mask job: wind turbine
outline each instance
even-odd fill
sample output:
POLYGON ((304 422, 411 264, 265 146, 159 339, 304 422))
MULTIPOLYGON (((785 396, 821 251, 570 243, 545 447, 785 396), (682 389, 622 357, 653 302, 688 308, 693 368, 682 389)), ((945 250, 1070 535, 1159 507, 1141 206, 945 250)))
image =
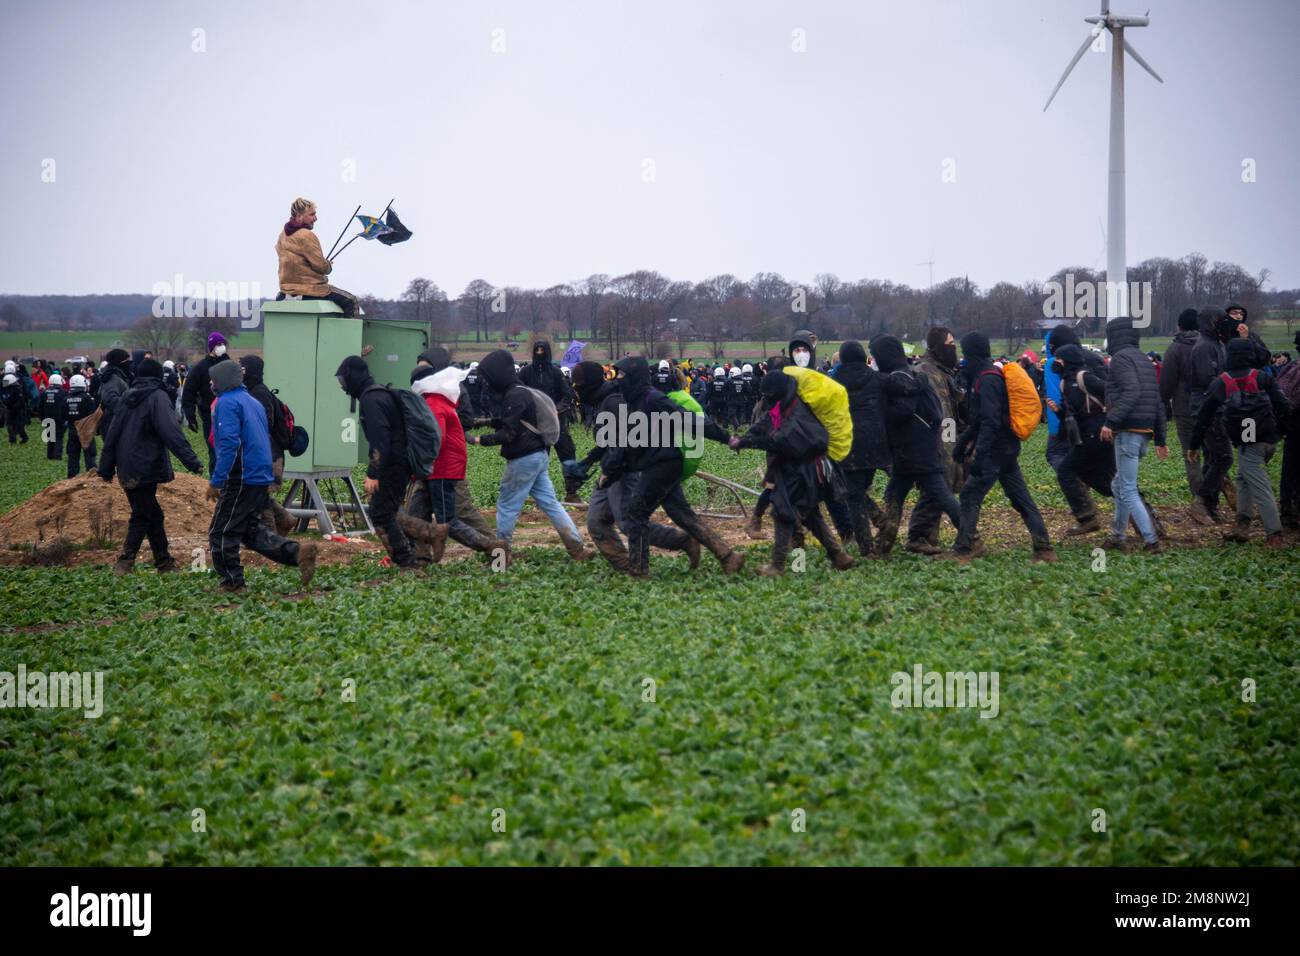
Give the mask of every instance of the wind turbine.
POLYGON ((1124 38, 1124 29, 1131 27, 1146 27, 1149 23, 1148 16, 1127 16, 1109 13, 1109 0, 1101 0, 1100 16, 1084 18, 1094 26, 1066 68, 1043 108, 1044 113, 1085 52, 1101 37, 1103 30, 1109 30, 1112 36, 1110 102, 1107 253, 1107 318, 1128 317, 1129 311, 1125 239, 1125 130, 1124 107, 1124 52, 1128 54, 1160 83, 1164 81, 1124 38))

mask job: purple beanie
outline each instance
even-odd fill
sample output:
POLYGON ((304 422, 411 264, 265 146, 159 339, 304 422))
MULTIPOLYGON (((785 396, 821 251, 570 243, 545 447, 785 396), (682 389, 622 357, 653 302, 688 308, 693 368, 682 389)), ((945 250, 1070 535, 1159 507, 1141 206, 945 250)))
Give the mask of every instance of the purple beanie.
POLYGON ((228 344, 226 338, 219 332, 211 332, 207 338, 207 349, 210 353, 218 344, 228 344))

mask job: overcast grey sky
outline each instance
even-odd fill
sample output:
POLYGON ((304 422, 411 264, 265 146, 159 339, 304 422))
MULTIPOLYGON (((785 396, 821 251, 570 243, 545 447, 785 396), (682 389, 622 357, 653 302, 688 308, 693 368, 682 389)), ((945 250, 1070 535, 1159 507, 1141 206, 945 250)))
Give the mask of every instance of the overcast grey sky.
MULTIPOLYGON (((339 261, 333 280, 358 294, 398 295, 412 276, 426 275, 454 296, 473 278, 528 287, 647 267, 684 280, 770 270, 805 282, 821 271, 925 286, 932 251, 936 280, 967 273, 979 285, 1046 277, 1063 265, 1104 266, 1108 54, 1087 54, 1045 115, 1042 104, 1099 9, 1096 0, 917 0, 886 2, 364 2, 237 0, 24 3, 0 0, 0 195, 5 217, 0 293, 144 292, 179 273, 189 281, 257 282, 268 296, 276 292, 275 238, 295 195, 319 202, 319 238, 327 248, 356 204, 375 215, 390 197, 415 237, 403 246, 356 242, 339 261), (956 182, 941 181, 946 159, 955 161, 956 182)), ((1128 260, 1193 252, 1272 272, 1272 286, 1300 287, 1300 112, 1296 108, 1300 3, 1289 0, 1114 0, 1117 12, 1150 13, 1152 25, 1128 34, 1165 83, 1128 64, 1128 260), (1242 183, 1244 158, 1256 160, 1257 182, 1242 183)))

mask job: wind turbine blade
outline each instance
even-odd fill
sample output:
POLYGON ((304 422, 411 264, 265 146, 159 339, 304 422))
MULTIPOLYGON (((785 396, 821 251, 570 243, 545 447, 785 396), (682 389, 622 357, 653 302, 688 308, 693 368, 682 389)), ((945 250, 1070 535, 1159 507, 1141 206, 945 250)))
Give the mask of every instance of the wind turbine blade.
POLYGON ((1049 97, 1043 109, 1044 113, 1067 78, 1084 54, 1094 42, 1094 36, 1090 33, 1071 60, 1049 97))
POLYGON ((1126 52, 1142 67, 1159 82, 1163 83, 1162 79, 1142 57, 1134 48, 1132 44, 1126 37, 1124 41, 1126 52))

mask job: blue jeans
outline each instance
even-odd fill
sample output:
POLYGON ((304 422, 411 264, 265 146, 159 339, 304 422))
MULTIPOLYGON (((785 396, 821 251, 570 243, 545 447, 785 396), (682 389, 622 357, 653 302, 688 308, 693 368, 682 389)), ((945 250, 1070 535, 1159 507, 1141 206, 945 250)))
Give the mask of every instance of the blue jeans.
POLYGON ((1116 465, 1116 472, 1111 484, 1114 501, 1114 517, 1112 529, 1116 537, 1124 539, 1130 515, 1146 543, 1155 543, 1157 538, 1150 516, 1139 495, 1138 488, 1138 468, 1140 460, 1146 453, 1149 437, 1142 433, 1127 431, 1115 431, 1114 436, 1114 450, 1116 465))
POLYGON ((511 540, 518 517, 527 498, 531 496, 563 538, 572 541, 580 540, 578 530, 567 512, 558 501, 548 470, 549 451, 538 451, 508 461, 501 481, 497 506, 497 535, 507 541, 511 540))

